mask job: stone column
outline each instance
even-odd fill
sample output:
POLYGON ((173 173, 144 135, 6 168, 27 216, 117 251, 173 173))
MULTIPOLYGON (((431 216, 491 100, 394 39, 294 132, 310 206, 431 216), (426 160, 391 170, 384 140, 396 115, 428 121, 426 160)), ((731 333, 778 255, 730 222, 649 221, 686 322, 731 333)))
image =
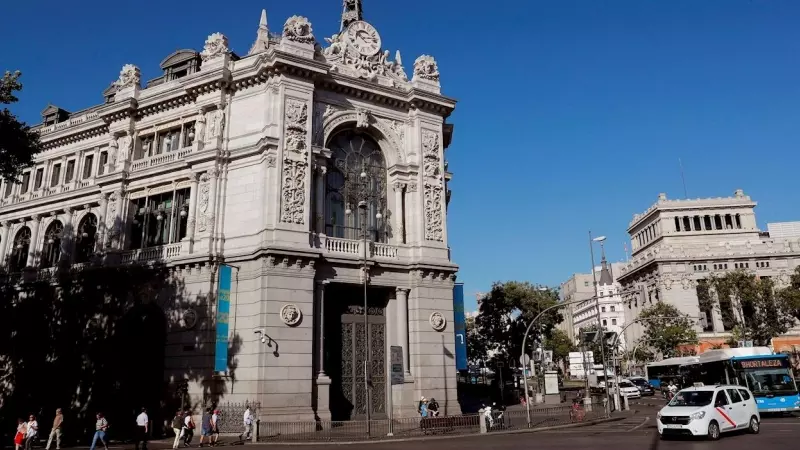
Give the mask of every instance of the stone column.
POLYGON ((317 391, 316 411, 321 420, 330 420, 330 392, 331 378, 324 372, 325 326, 324 328, 325 321, 324 302, 325 288, 328 283, 327 281, 317 281, 315 286, 316 290, 317 304, 316 319, 318 326, 317 352, 318 362, 318 372, 315 380, 317 391))
POLYGON ((318 163, 316 174, 316 230, 319 235, 324 236, 326 232, 325 227, 325 219, 324 221, 326 199, 325 198, 325 180, 327 169, 327 167, 323 164, 318 163))
POLYGON ((72 218, 75 211, 71 208, 67 208, 63 211, 66 215, 64 218, 64 231, 61 236, 61 261, 69 261, 72 257, 72 249, 75 248, 73 244, 75 242, 75 238, 77 231, 72 223, 72 218))
POLYGON ((403 198, 404 190, 406 186, 405 183, 396 182, 392 185, 395 193, 395 209, 394 213, 395 223, 396 237, 395 244, 401 244, 405 243, 404 228, 403 230, 404 217, 403 198))
POLYGON ((411 377, 410 368, 410 363, 408 327, 408 297, 409 289, 403 288, 396 288, 397 308, 397 341, 403 349, 403 357, 404 373, 405 377, 409 378, 411 377))
POLYGON ((199 194, 198 187, 198 176, 195 172, 190 175, 190 194, 188 215, 187 224, 187 235, 186 239, 190 241, 194 241, 195 232, 196 212, 197 198, 199 194))
POLYGON ((29 245, 28 257, 26 264, 27 267, 32 267, 35 263, 36 257, 36 253, 38 246, 39 229, 41 222, 41 215, 37 215, 33 217, 33 221, 31 233, 31 241, 29 245))
POLYGON ((106 225, 106 218, 109 194, 105 193, 101 193, 99 196, 99 207, 97 216, 98 228, 96 232, 95 251, 99 252, 103 250, 107 234, 109 231, 106 225))
POLYGON ((2 231, 0 231, 0 265, 5 265, 6 251, 9 246, 8 240, 10 235, 11 222, 5 220, 2 224, 2 231))

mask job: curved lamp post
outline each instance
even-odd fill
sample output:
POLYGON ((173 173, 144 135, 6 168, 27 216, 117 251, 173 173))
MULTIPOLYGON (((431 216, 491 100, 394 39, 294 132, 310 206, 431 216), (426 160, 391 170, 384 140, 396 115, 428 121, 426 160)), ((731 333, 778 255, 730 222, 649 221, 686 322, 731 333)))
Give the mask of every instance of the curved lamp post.
MULTIPOLYGON (((534 324, 546 313, 552 310, 573 304, 581 303, 586 301, 586 299, 582 299, 580 300, 574 300, 566 302, 562 302, 544 309, 531 320, 525 331, 522 342, 522 350, 523 360, 525 354, 527 337, 534 324)), ((526 414, 528 427, 531 423, 530 408, 530 399, 528 389, 527 377, 524 374, 524 369, 523 371, 523 380, 526 402, 526 414)))

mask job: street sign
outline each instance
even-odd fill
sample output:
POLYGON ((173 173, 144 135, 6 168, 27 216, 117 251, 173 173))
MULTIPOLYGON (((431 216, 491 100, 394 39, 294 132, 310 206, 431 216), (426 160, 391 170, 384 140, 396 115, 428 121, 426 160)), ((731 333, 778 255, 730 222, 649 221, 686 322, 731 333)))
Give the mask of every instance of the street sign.
POLYGON ((403 352, 403 348, 400 346, 391 346, 390 349, 391 373, 391 385, 400 385, 404 384, 403 352))
POLYGON ((530 360, 530 356, 526 354, 523 354, 520 358, 520 362, 523 367, 527 367, 529 364, 530 360))

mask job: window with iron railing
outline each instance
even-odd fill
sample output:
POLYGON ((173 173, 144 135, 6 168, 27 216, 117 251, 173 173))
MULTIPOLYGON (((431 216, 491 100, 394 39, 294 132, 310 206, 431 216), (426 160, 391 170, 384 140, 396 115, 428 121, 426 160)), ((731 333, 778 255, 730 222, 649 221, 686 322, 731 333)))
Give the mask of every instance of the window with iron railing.
POLYGON ((131 207, 134 212, 131 227, 131 234, 130 249, 138 249, 180 242, 187 234, 189 195, 190 190, 185 188, 171 192, 140 198, 132 201, 131 207))

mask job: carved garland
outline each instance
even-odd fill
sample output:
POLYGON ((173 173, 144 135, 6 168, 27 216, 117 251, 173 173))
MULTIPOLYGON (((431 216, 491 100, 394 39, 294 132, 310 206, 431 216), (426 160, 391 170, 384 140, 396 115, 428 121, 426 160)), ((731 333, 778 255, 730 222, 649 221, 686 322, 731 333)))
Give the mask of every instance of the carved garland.
POLYGON ((308 167, 308 149, 307 140, 308 106, 306 102, 298 99, 289 99, 286 103, 285 121, 286 125, 283 158, 283 174, 281 222, 299 224, 305 224, 305 197, 306 175, 308 167))
POLYGON ((443 242, 443 214, 442 209, 443 177, 441 171, 441 159, 439 155, 439 137, 438 133, 428 130, 422 130, 423 164, 424 205, 425 217, 425 240, 443 242))
POLYGON ((201 183, 199 187, 198 208, 198 212, 196 215, 196 224, 198 232, 205 232, 207 229, 207 218, 209 213, 210 203, 210 176, 205 172, 200 179, 201 183))

